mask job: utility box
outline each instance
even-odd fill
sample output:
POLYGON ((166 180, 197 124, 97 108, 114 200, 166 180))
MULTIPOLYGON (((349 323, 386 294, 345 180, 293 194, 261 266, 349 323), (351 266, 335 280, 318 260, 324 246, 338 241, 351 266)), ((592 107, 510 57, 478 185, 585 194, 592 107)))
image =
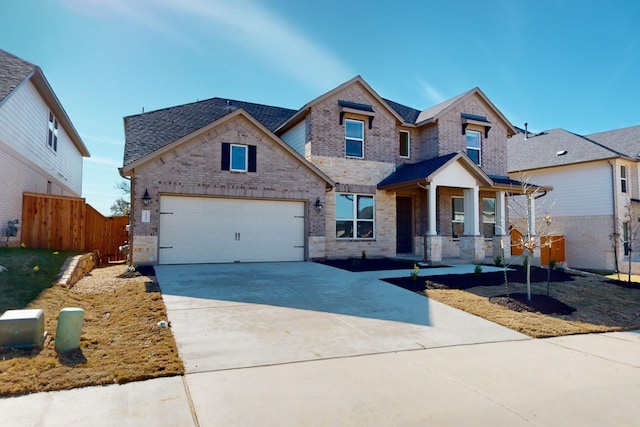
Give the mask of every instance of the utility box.
POLYGON ((55 339, 55 349, 59 352, 65 352, 79 348, 84 315, 84 310, 81 308, 62 308, 59 313, 55 339))
POLYGON ((42 345, 46 336, 44 329, 44 313, 42 309, 25 309, 21 310, 7 310, 0 318, 0 348, 40 348, 42 345))

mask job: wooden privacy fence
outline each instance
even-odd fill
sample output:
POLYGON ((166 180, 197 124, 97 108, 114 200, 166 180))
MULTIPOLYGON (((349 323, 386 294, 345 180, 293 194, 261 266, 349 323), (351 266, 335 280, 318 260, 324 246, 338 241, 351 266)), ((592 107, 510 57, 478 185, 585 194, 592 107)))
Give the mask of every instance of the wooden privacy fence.
MULTIPOLYGON (((555 235, 553 236, 541 236, 540 241, 541 246, 540 250, 541 258, 541 265, 549 265, 550 260, 557 262, 565 262, 565 236, 561 235, 555 235), (548 247, 546 243, 550 241, 550 245, 548 247)), ((519 256, 523 254, 522 235, 519 231, 514 228, 511 231, 511 250, 512 256, 519 256)))
POLYGON ((125 260, 126 256, 120 253, 119 248, 128 238, 125 227, 129 222, 128 216, 105 217, 85 202, 84 198, 79 198, 31 193, 24 193, 21 228, 21 242, 30 247, 86 252, 97 251, 100 257, 100 262, 125 260))

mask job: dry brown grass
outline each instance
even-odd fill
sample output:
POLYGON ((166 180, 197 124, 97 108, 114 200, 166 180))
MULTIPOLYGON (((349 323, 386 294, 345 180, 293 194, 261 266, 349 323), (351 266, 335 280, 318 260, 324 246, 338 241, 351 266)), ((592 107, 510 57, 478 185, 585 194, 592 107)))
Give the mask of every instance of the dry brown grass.
MULTIPOLYGON (((429 289, 424 291, 428 297, 507 327, 532 337, 537 338, 576 334, 625 330, 640 328, 640 286, 636 289, 616 285, 608 282, 607 278, 593 275, 574 275, 576 280, 550 283, 550 295, 555 298, 575 308, 576 312, 566 315, 546 315, 538 313, 514 311, 502 306, 489 302, 488 297, 504 293, 504 287, 496 286, 483 286, 471 287, 463 291, 454 289, 429 289)), ((532 293, 546 294, 546 283, 533 283, 532 293)), ((510 292, 525 292, 525 287, 521 284, 510 284, 510 292)))
POLYGON ((43 291, 27 308, 42 308, 45 313, 45 328, 49 335, 42 350, 26 351, 0 351, 0 395, 11 395, 135 381, 158 377, 184 374, 184 369, 170 328, 161 328, 156 325, 161 320, 166 320, 166 310, 158 288, 152 277, 141 276, 134 279, 115 279, 117 275, 124 271, 124 266, 119 265, 93 271, 112 278, 111 282, 120 283, 120 286, 107 285, 102 289, 92 286, 89 291, 82 291, 83 278, 75 291, 58 285, 43 291), (58 311, 65 307, 81 307, 85 313, 79 350, 59 354, 55 351, 53 336, 56 330, 58 311))

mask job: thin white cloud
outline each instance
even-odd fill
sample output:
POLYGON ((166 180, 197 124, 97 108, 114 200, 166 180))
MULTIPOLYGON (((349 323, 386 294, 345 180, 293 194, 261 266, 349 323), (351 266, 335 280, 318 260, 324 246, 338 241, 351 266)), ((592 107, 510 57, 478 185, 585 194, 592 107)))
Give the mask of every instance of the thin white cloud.
POLYGON ((92 156, 84 159, 85 162, 90 164, 95 167, 106 166, 110 168, 118 168, 122 166, 122 162, 111 158, 99 157, 92 156))
POLYGON ((442 103, 444 100, 449 99, 440 92, 433 86, 424 81, 422 78, 418 78, 418 85, 420 89, 420 93, 429 101, 434 104, 442 103))
POLYGON ((90 141, 98 143, 112 145, 120 147, 124 147, 124 141, 117 139, 103 137, 99 136, 95 136, 87 134, 83 134, 81 133, 80 135, 82 139, 86 141, 90 141))
POLYGON ((207 46, 222 40, 249 53, 265 66, 315 88, 323 90, 342 82, 356 74, 336 55, 311 39, 302 31, 284 19, 252 0, 57 0, 75 12, 91 16, 112 14, 128 19, 168 38, 189 46, 201 54, 206 54, 207 46))

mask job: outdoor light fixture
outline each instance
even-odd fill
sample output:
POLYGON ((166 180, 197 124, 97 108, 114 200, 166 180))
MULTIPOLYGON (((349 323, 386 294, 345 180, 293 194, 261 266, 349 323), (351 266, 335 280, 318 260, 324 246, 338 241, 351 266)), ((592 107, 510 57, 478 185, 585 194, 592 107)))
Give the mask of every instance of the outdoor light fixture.
POLYGON ((315 207, 318 212, 322 210, 323 208, 323 206, 319 198, 318 197, 315 203, 315 207))
POLYGON ((147 207, 150 205, 151 199, 147 189, 145 189, 145 192, 142 198, 143 205, 146 207, 147 207))

